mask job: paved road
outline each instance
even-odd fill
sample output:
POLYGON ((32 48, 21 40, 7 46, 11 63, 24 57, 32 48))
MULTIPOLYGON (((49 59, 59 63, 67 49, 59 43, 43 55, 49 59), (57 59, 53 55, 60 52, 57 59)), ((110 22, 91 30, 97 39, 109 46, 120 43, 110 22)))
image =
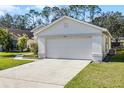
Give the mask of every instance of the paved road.
POLYGON ((12 68, 6 70, 0 71, 0 87, 24 87, 22 88, 31 87, 38 87, 45 88, 43 87, 50 88, 54 87, 56 88, 60 88, 64 87, 65 84, 70 80, 86 66, 90 63, 90 60, 71 60, 53 59, 41 59, 43 60, 38 60, 34 62, 19 66, 12 68))

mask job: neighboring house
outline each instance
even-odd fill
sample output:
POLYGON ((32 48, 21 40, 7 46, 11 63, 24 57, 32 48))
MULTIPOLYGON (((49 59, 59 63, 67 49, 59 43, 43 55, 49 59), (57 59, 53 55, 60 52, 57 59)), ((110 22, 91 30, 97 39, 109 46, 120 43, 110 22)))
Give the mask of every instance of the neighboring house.
MULTIPOLYGON (((33 37, 33 33, 28 30, 24 30, 14 29, 8 29, 8 30, 12 35, 13 42, 12 40, 13 44, 13 50, 16 50, 17 48, 17 42, 18 38, 24 34, 26 34, 29 38, 30 39, 34 38, 33 37)), ((2 51, 2 46, 0 46, 0 51, 2 51)))
POLYGON ((33 33, 28 30, 24 30, 14 29, 8 29, 11 34, 12 34, 13 38, 13 48, 16 49, 17 47, 17 41, 19 37, 25 34, 30 38, 28 39, 32 39, 33 37, 33 33))
POLYGON ((96 26, 91 24, 74 19, 70 17, 65 16, 55 21, 49 25, 43 28, 38 27, 32 30, 33 33, 34 31, 34 36, 36 39, 38 43, 38 54, 39 58, 56 58, 73 59, 88 59, 96 61, 102 61, 105 56, 109 51, 111 48, 111 39, 112 37, 107 29, 96 26))
POLYGON ((124 48, 124 37, 119 37, 117 42, 115 38, 112 39, 112 47, 115 48, 124 48))

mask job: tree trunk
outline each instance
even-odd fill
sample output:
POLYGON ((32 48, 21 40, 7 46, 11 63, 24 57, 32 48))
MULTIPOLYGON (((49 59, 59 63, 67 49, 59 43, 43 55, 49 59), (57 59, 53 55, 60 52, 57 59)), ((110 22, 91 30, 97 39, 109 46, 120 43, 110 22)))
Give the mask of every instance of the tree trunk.
POLYGON ((119 47, 120 46, 119 39, 120 38, 117 38, 115 39, 116 47, 119 47))

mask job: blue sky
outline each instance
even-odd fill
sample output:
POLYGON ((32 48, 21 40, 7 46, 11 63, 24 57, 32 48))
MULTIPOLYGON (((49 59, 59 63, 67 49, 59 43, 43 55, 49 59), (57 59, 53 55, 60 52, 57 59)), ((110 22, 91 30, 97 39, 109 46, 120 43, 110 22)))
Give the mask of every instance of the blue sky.
POLYGON ((98 6, 102 9, 103 12, 110 11, 117 11, 122 12, 123 16, 124 14, 124 5, 100 5, 102 6, 98 6))
MULTIPOLYGON (((26 13, 31 9, 35 9, 40 10, 45 6, 35 5, 27 5, 29 6, 23 5, 16 5, 18 6, 10 5, 6 5, 8 6, 1 5, 0 8, 0 15, 4 15, 6 13, 10 13, 11 15, 18 14, 22 14, 26 13)), ((124 14, 124 5, 100 5, 99 7, 101 8, 103 12, 112 11, 117 11, 122 12, 123 16, 124 14)), ((54 7, 52 5, 49 7, 54 7)))

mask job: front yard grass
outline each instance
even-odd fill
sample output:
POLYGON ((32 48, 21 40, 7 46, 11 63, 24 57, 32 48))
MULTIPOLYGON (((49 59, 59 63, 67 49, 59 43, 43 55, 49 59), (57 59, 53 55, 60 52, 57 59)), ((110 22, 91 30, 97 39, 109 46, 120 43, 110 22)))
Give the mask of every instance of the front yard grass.
POLYGON ((17 66, 28 63, 33 62, 30 60, 19 60, 8 58, 0 58, 0 70, 2 70, 13 67, 17 66))
POLYGON ((110 59, 111 62, 124 62, 124 50, 118 50, 116 56, 112 56, 110 59))
POLYGON ((100 63, 92 63, 90 64, 78 74, 70 81, 65 85, 65 88, 124 88, 124 50, 119 50, 121 51, 117 51, 117 55, 113 56, 110 58, 110 62, 104 63, 106 62, 100 63))
POLYGON ((26 59, 24 58, 31 59, 38 59, 38 55, 36 55, 32 53, 33 54, 28 55, 24 55, 23 58, 26 59))
POLYGON ((17 55, 23 55, 23 58, 26 59, 37 59, 38 57, 38 55, 33 54, 35 53, 29 52, 0 52, 0 58, 12 58, 16 56, 17 55))
POLYGON ((15 57, 17 55, 22 54, 26 54, 31 52, 0 52, 0 57, 15 57))

